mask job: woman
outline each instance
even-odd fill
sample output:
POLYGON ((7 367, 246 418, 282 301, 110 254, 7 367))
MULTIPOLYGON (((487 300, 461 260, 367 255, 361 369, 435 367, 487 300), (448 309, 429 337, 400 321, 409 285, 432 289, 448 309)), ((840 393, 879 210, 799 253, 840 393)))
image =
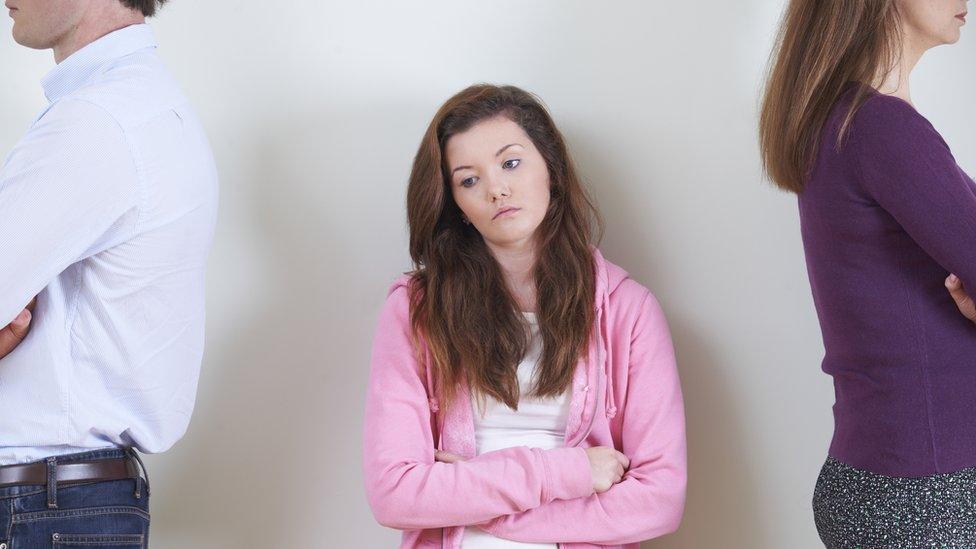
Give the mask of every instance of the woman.
POLYGON ((975 547, 976 539, 976 326, 958 311, 944 285, 954 291, 965 313, 965 288, 976 288, 976 191, 933 126, 910 104, 909 74, 926 49, 958 41, 966 12, 965 0, 791 0, 786 15, 761 114, 761 147, 766 170, 777 186, 797 193, 808 271, 826 350, 822 368, 835 379, 835 432, 814 493, 813 507, 819 535, 827 547, 975 547))
POLYGON ((533 96, 517 88, 480 85, 463 90, 445 103, 432 120, 414 161, 407 197, 411 254, 416 270, 394 282, 380 317, 373 348, 365 417, 364 470, 368 500, 379 523, 404 530, 402 547, 637 547, 640 541, 674 531, 681 520, 686 482, 683 405, 669 332, 656 298, 591 246, 599 220, 578 179, 563 140, 547 112, 533 96))

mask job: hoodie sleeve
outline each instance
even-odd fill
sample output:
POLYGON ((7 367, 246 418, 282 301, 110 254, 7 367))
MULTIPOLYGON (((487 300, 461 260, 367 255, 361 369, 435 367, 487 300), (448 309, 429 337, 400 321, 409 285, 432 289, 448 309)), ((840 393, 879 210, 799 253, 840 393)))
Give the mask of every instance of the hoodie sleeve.
POLYGON ((683 513, 686 483, 686 447, 683 402, 671 339, 664 315, 656 299, 648 292, 643 300, 634 328, 630 352, 626 402, 622 412, 621 450, 632 462, 622 481, 606 492, 570 500, 554 501, 530 510, 500 517, 480 527, 497 537, 523 542, 584 543, 611 545, 639 542, 673 532, 678 528, 683 513))
POLYGON ((583 497, 593 493, 589 461, 583 448, 561 448, 545 450, 516 447, 486 453, 462 462, 446 463, 433 461, 435 448, 428 397, 410 334, 408 289, 401 286, 390 294, 380 316, 373 346, 364 420, 363 467, 367 499, 377 521, 385 526, 406 530, 448 527, 481 523, 498 516, 527 510, 556 500, 583 497))

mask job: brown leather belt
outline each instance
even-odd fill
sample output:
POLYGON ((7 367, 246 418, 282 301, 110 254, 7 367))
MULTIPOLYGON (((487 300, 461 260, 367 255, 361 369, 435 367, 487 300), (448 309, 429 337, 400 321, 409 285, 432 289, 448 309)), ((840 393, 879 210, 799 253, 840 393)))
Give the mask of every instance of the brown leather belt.
MULTIPOLYGON (((57 463, 54 471, 58 484, 73 484, 139 478, 140 473, 139 467, 131 457, 125 457, 81 462, 57 463)), ((46 485, 48 481, 48 466, 46 462, 33 462, 35 463, 0 466, 0 487, 4 487, 16 485, 46 485)))

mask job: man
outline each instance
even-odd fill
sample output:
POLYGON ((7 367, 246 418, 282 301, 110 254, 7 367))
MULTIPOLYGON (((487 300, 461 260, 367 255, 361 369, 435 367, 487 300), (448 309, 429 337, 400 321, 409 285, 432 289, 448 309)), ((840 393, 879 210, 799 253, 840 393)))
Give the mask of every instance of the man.
POLYGON ((204 269, 216 219, 217 179, 211 152, 198 120, 156 55, 153 34, 145 22, 165 0, 8 0, 15 42, 28 47, 53 50, 56 66, 41 81, 48 103, 0 168, 0 327, 0 406, 0 545, 0 549, 73 546, 143 547, 147 543, 149 487, 135 451, 163 452, 185 433, 193 406, 203 346, 204 310, 204 269))

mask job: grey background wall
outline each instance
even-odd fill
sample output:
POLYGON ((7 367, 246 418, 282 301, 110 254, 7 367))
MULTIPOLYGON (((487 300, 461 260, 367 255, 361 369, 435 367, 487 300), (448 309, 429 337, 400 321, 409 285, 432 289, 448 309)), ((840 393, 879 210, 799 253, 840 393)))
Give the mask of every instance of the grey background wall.
MULTIPOLYGON (((448 1, 404 2, 281 0, 272 3, 174 0, 153 23, 165 58, 208 127, 222 177, 221 213, 208 281, 208 341, 195 416, 186 437, 168 453, 151 457, 154 547, 395 547, 399 534, 375 524, 362 493, 360 432, 372 330, 389 281, 409 268, 404 211, 405 184, 413 154, 430 117, 444 99, 467 84, 483 81, 516 84, 539 94, 550 107, 608 221, 603 251, 659 296, 672 326, 686 398, 691 479, 685 520, 679 533, 643 546, 658 548, 819 548, 809 503, 831 432, 832 385, 819 368, 822 346, 805 272, 794 197, 774 191, 761 178, 754 133, 762 72, 784 1, 764 0, 729 2, 448 1)), ((929 52, 913 80, 915 103, 943 133, 964 168, 976 171, 974 41, 965 35, 960 45, 929 52)), ((9 37, 10 20, 0 22, 0 152, 9 151, 44 100, 37 80, 53 65, 50 53, 21 49, 9 37)))

